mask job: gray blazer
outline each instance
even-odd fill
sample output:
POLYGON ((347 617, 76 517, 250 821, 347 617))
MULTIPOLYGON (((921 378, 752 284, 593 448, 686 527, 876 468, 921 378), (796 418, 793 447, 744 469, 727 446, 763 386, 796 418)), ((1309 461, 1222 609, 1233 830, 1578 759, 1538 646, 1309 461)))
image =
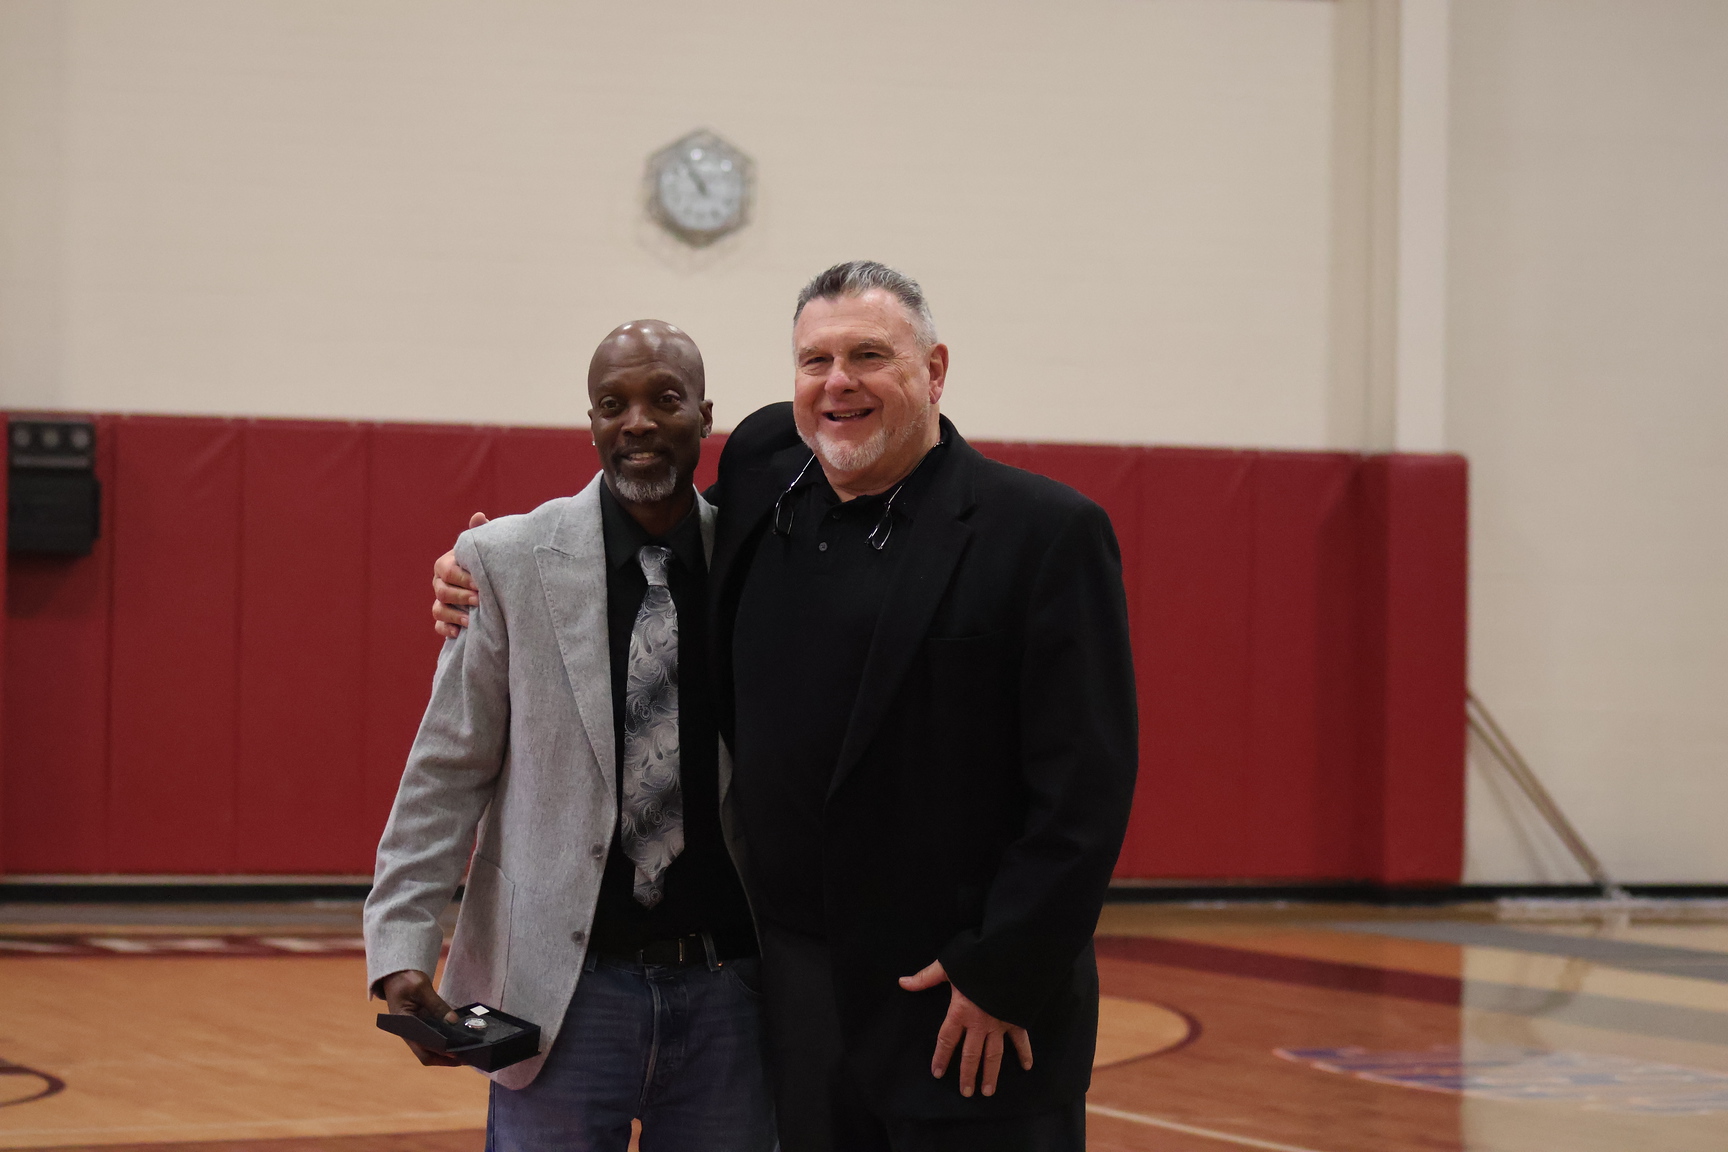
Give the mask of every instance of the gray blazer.
MULTIPOLYGON (((470 610, 470 625, 441 649, 429 705, 414 741, 377 857, 375 879, 364 913, 369 985, 404 968, 434 972, 442 941, 439 917, 468 866, 468 880, 440 993, 454 1006, 480 1001, 530 1020, 541 1027, 541 1055, 491 1075, 505 1087, 520 1088, 534 1080, 556 1035, 581 972, 597 897, 617 819, 605 556, 598 475, 579 495, 550 501, 526 515, 504 517, 460 535, 455 554, 477 583, 481 605, 470 610)), ((720 761, 721 822, 734 860, 743 866, 730 787, 731 760, 722 743, 720 761)), ((698 496, 703 544, 711 555, 715 510, 698 496)))

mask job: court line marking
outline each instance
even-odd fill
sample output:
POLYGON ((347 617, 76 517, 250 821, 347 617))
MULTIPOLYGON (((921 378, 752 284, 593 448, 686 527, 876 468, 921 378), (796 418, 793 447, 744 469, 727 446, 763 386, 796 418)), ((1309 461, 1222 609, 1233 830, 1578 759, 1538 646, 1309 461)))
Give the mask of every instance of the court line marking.
POLYGON ((1158 1117, 1087 1103, 1086 1112, 1128 1122, 1171 1130, 1200 1137, 1273 1152, 1316 1152, 1313 1149, 1212 1130, 1158 1117))

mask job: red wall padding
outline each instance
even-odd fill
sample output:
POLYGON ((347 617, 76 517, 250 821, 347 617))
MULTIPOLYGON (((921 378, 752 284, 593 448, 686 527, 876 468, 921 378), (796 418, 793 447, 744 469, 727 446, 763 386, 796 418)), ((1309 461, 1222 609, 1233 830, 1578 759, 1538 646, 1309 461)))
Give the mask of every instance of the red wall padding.
POLYGON ((1467 479, 1462 460, 1453 456, 1372 458, 1363 469, 1371 563, 1365 575, 1373 596, 1367 625, 1366 760, 1379 767, 1381 822, 1375 847, 1377 873, 1391 883, 1422 882, 1438 874, 1456 876, 1462 868, 1464 726, 1460 723, 1466 683, 1467 573, 1465 568, 1467 479))
MULTIPOLYGON (((329 874, 366 872, 423 708, 439 643, 429 627, 429 567, 476 511, 515 513, 581 487, 598 467, 585 430, 103 416, 98 419, 105 530, 93 556, 72 561, 15 556, 7 565, 0 869, 9 873, 329 874)), ((1466 467, 1460 458, 984 443, 985 453, 1072 484, 1107 508, 1122 543, 1138 672, 1143 767, 1120 876, 1181 879, 1370 879, 1396 883, 1455 883, 1462 866, 1466 467)), ((710 442, 698 480, 711 481, 721 439, 710 442)))
POLYGON ((368 433, 357 427, 285 422, 251 425, 244 430, 242 497, 244 517, 240 547, 239 654, 233 869, 243 873, 320 871, 334 861, 362 861, 375 842, 364 804, 367 662, 368 487, 368 433))
POLYGON ((98 420, 97 474, 103 486, 102 533, 91 556, 73 562, 28 556, 8 557, 2 790, 0 794, 0 857, 6 872, 84 873, 110 870, 108 811, 109 668, 111 620, 115 453, 109 450, 113 420, 98 420))
POLYGON ((108 838, 111 867, 118 871, 155 873, 212 872, 232 869, 238 743, 239 627, 244 605, 241 584, 243 429, 238 424, 153 418, 131 422, 115 440, 113 589, 110 652, 108 838))

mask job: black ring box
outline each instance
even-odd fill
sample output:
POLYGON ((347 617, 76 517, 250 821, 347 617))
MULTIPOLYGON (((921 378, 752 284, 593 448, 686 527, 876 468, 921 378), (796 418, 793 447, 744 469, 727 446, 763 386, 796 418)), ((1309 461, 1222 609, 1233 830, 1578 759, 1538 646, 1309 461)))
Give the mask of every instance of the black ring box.
POLYGON ((377 1014, 378 1028, 487 1072, 496 1071, 536 1055, 539 1050, 540 1030, 537 1025, 477 1002, 456 1010, 463 1022, 451 1023, 443 1019, 403 1014, 377 1014), (485 1021, 484 1030, 463 1026, 469 1020, 485 1021))

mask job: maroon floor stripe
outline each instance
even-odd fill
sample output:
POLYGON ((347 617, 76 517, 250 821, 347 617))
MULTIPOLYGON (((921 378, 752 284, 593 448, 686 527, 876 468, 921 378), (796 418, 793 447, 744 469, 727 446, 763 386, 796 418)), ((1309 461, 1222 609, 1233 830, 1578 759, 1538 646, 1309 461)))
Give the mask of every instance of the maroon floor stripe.
POLYGON ((1154 937, 1099 937, 1094 942, 1099 956, 1325 989, 1357 992, 1452 1006, 1463 1003, 1463 981, 1458 978, 1275 954, 1230 947, 1154 937))

